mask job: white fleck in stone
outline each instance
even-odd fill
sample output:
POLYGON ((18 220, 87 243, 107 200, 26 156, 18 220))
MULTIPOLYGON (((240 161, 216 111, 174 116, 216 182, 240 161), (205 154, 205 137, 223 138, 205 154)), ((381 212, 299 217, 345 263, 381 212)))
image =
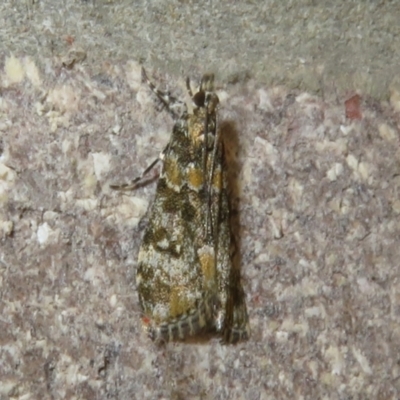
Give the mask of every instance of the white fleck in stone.
POLYGON ((259 109, 272 112, 273 110, 274 112, 274 108, 271 101, 271 98, 267 91, 263 89, 259 89, 258 91, 259 103, 258 105, 259 109))
POLYGON ((112 128, 112 132, 117 135, 120 133, 121 129, 121 125, 118 124, 116 125, 112 128))
POLYGON ((11 182, 12 181, 15 179, 15 172, 11 169, 2 163, 0 163, 0 179, 2 180, 11 182))
POLYGON ((319 368, 319 364, 318 362, 314 360, 310 360, 306 365, 308 366, 309 371, 311 371, 313 379, 317 379, 318 375, 319 368))
POLYGON ((264 252, 262 253, 261 253, 255 258, 254 262, 257 263, 267 263, 270 259, 270 257, 268 253, 264 252))
POLYGON ((10 380, 8 380, 8 381, 4 379, 1 384, 0 387, 0 394, 8 397, 8 396, 13 389, 20 385, 20 384, 21 383, 10 380))
POLYGON ((6 76, 6 84, 8 83, 9 85, 22 82, 22 79, 23 81, 25 75, 23 67, 19 59, 13 56, 11 56, 6 58, 5 63, 4 69, 6 76))
POLYGON ((244 162, 243 166, 241 170, 241 175, 242 179, 240 180, 242 181, 244 185, 250 184, 254 178, 253 167, 253 163, 251 159, 249 158, 247 158, 244 162))
POLYGON ((224 90, 219 90, 216 92, 217 94, 221 104, 227 101, 229 97, 230 97, 228 92, 224 90))
POLYGON ((117 304, 117 297, 114 293, 110 298, 110 306, 114 308, 117 304))
POLYGON ((76 205, 79 207, 81 207, 87 211, 92 211, 96 208, 98 203, 96 199, 92 199, 86 198, 88 199, 79 199, 76 201, 76 205))
POLYGON ((47 223, 40 224, 37 230, 37 238, 39 243, 42 244, 46 243, 48 241, 50 233, 51 233, 51 229, 47 223))
POLYGON ((332 167, 332 168, 327 171, 327 176, 330 181, 336 181, 337 177, 341 175, 343 172, 343 165, 339 163, 335 163, 332 167))
MULTIPOLYGON (((78 91, 72 87, 67 85, 60 85, 49 91, 46 101, 56 109, 54 110, 63 112, 68 111, 74 111, 79 109, 79 103, 80 97, 78 91)), ((50 113, 49 118, 53 115, 50 113)))
POLYGON ((373 285, 371 285, 368 279, 364 277, 361 277, 357 279, 357 283, 362 294, 372 294, 374 293, 374 289, 373 285))
POLYGON ((397 214, 400 214, 400 200, 396 199, 398 200, 393 201, 392 206, 393 211, 397 214))
POLYGON ((355 171, 357 171, 358 167, 358 161, 354 155, 350 154, 349 154, 346 159, 346 161, 349 167, 355 171))
POLYGON ((289 181, 288 188, 294 202, 299 202, 304 193, 304 185, 298 180, 294 178, 290 178, 289 181))
POLYGON ((99 90, 95 89, 92 88, 92 96, 93 96, 101 101, 104 101, 106 98, 107 97, 105 93, 99 90))
POLYGON ((128 61, 126 65, 126 78, 129 85, 133 90, 138 90, 142 85, 142 67, 138 62, 134 61, 128 61))
POLYGON ((137 102, 144 108, 147 108, 148 106, 151 102, 152 101, 147 89, 146 91, 145 88, 139 88, 138 92, 137 90, 136 98, 137 102))
POLYGON ((0 238, 3 238, 10 235, 12 233, 13 227, 13 223, 12 221, 8 221, 0 220, 0 238))
POLYGON ((72 364, 70 365, 69 365, 65 372, 65 374, 66 382, 71 386, 75 386, 79 384, 80 383, 85 382, 88 378, 88 377, 78 372, 81 368, 81 366, 77 364, 72 364))
POLYGON ((364 373, 368 375, 372 375, 373 372, 367 359, 361 352, 360 350, 354 347, 352 348, 352 352, 354 356, 360 365, 364 373))
MULTIPOLYGON (((11 125, 12 127, 12 122, 8 120, 6 121, 0 121, 0 131, 3 132, 7 131, 8 130, 11 125)), ((3 159, 4 156, 2 154, 0 157, 0 160, 3 159)), ((1 99, 0 102, 1 104, 1 99)))
POLYGON ((342 355, 339 348, 336 346, 331 345, 326 351, 324 355, 327 360, 329 361, 333 375, 341 375, 341 374, 345 367, 345 363, 342 355))
POLYGON ((283 237, 282 227, 280 221, 274 221, 276 220, 272 217, 269 217, 270 224, 272 229, 272 232, 274 239, 279 239, 283 237))
POLYGON ((397 135, 394 129, 387 124, 385 123, 381 124, 380 124, 378 128, 380 136, 385 140, 391 142, 397 139, 397 135))
POLYGON ((391 90, 390 103, 395 110, 395 111, 400 112, 400 92, 397 90, 393 89, 391 90))
POLYGON ((43 219, 46 221, 51 221, 56 219, 59 215, 57 212, 51 211, 45 211, 43 215, 43 219))
POLYGON ((370 168, 369 169, 369 164, 365 162, 360 162, 358 166, 358 170, 360 175, 362 179, 366 180, 368 179, 370 174, 369 172, 370 168))
POLYGON ((42 116, 46 110, 46 108, 44 104, 42 102, 38 101, 34 103, 34 108, 37 114, 37 115, 42 116))
POLYGON ((306 309, 305 310, 305 316, 309 318, 314 317, 321 317, 322 315, 322 311, 320 307, 318 306, 314 306, 316 307, 310 307, 306 309))
POLYGON ((72 145, 72 142, 69 140, 65 139, 64 141, 63 139, 62 146, 62 152, 65 154, 69 151, 72 145))
POLYGON ((96 187, 97 183, 97 178, 95 174, 94 173, 92 174, 89 172, 84 178, 83 183, 83 187, 88 190, 87 191, 86 193, 91 194, 93 194, 92 193, 96 187))
POLYGON ((318 152, 323 153, 329 152, 337 156, 341 156, 347 153, 347 140, 344 138, 340 138, 334 141, 328 140, 324 140, 315 142, 315 147, 318 152))
POLYGON ((26 76, 35 87, 39 87, 42 83, 40 76, 39 70, 36 65, 34 61, 29 57, 25 57, 24 60, 24 64, 26 76))
POLYGON ((340 126, 340 131, 346 136, 353 130, 353 126, 351 125, 347 126, 343 125, 340 126))
POLYGON ((101 180, 103 174, 108 172, 110 169, 110 155, 106 153, 102 152, 97 152, 99 153, 92 153, 94 167, 94 171, 97 179, 101 180))
POLYGON ((137 217, 142 217, 146 213, 149 204, 147 200, 139 197, 123 197, 121 202, 119 206, 115 209, 115 213, 121 215, 125 219, 137 217))
POLYGON ((102 270, 100 266, 92 267, 86 270, 85 274, 84 275, 84 280, 89 282, 95 286, 98 286, 101 282, 103 278, 104 271, 102 270))
POLYGON ((267 161, 270 165, 274 166, 278 160, 279 159, 277 149, 268 141, 257 136, 254 141, 254 146, 257 148, 261 147, 264 151, 263 153, 266 157, 267 161))
POLYGON ((276 338, 278 342, 283 343, 287 342, 288 340, 289 333, 285 331, 277 331, 276 334, 276 338))
POLYGON ((299 94, 296 98, 296 102, 301 103, 305 103, 311 101, 313 101, 315 98, 311 95, 308 93, 304 93, 306 92, 299 94))
POLYGON ((298 286, 298 288, 304 297, 309 296, 309 297, 316 296, 318 291, 318 285, 315 280, 310 278, 311 277, 304 277, 301 282, 298 286))

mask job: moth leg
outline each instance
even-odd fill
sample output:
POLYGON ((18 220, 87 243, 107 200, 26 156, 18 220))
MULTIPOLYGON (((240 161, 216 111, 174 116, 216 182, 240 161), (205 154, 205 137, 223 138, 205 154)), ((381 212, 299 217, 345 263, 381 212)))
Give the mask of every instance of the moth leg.
POLYGON ((167 145, 157 158, 150 164, 146 167, 142 174, 133 179, 132 181, 128 183, 116 184, 112 184, 111 183, 110 188, 114 190, 128 191, 136 189, 138 186, 144 183, 143 181, 147 174, 156 166, 158 162, 163 161, 166 154, 169 148, 169 144, 167 144, 167 145))
POLYGON ((186 79, 186 85, 187 91, 190 97, 192 98, 193 96, 193 94, 190 83, 190 79, 188 76, 186 79))
POLYGON ((144 68, 142 66, 142 78, 143 80, 166 108, 169 113, 171 114, 174 119, 178 118, 182 113, 182 110, 186 110, 186 104, 170 94, 169 92, 160 91, 149 79, 144 68))
MULTIPOLYGON (((186 109, 186 104, 182 102, 168 93, 158 90, 155 86, 149 79, 144 68, 142 66, 142 79, 156 95, 160 101, 164 104, 167 109, 172 115, 175 118, 180 115, 179 109, 186 109), (175 111, 176 108, 179 111, 175 111)), ((128 191, 133 190, 143 183, 143 180, 146 176, 154 167, 158 162, 163 160, 166 153, 168 149, 168 144, 161 153, 159 157, 152 162, 142 173, 142 174, 134 178, 131 182, 127 183, 117 184, 111 184, 109 188, 116 190, 128 191)))
POLYGON ((141 175, 135 178, 129 183, 116 184, 112 184, 111 183, 110 188, 116 190, 127 191, 134 190, 141 182, 145 177, 154 167, 162 158, 161 157, 161 156, 156 159, 143 171, 141 175))
POLYGON ((111 189, 118 190, 127 191, 136 189, 138 186, 142 184, 144 179, 149 172, 156 166, 158 162, 163 161, 166 154, 169 148, 169 144, 167 144, 167 145, 157 158, 150 164, 146 167, 142 174, 133 179, 132 181, 128 183, 116 184, 111 184, 110 187, 111 189))
POLYGON ((149 172, 156 166, 158 162, 163 161, 165 157, 165 155, 168 151, 170 146, 169 142, 160 154, 159 157, 152 161, 152 163, 148 165, 142 173, 142 174, 134 178, 131 182, 127 183, 117 184, 110 184, 110 188, 114 190, 127 191, 133 190, 144 183, 144 179, 149 172))

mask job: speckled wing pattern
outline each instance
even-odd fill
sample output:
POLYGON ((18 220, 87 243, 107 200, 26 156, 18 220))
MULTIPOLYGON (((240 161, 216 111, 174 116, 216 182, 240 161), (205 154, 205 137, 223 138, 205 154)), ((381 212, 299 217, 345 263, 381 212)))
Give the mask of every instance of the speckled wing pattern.
POLYGON ((231 234, 226 172, 223 144, 217 125, 217 107, 220 100, 212 90, 213 75, 204 75, 198 91, 193 95, 188 80, 187 85, 193 104, 189 106, 165 93, 156 89, 143 71, 144 80, 175 118, 177 109, 181 110, 174 126, 170 140, 160 157, 163 163, 154 201, 149 211, 148 222, 138 256, 137 282, 140 304, 144 315, 142 319, 150 337, 157 342, 180 340, 206 333, 216 333, 226 344, 248 339, 249 325, 243 290, 241 286, 239 271, 232 266, 232 258, 236 249, 231 234))

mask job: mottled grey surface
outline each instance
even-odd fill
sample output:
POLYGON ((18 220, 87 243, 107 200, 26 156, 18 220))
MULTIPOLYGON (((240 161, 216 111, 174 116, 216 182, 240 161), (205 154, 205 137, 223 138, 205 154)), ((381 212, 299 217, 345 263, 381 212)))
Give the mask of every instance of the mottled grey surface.
MULTIPOLYGON (((319 96, 277 85, 268 86, 255 79, 244 79, 238 59, 238 82, 217 83, 221 106, 221 126, 229 144, 230 171, 237 190, 233 199, 240 213, 243 284, 246 292, 252 335, 249 341, 236 346, 221 346, 216 339, 204 344, 172 344, 157 349, 141 331, 140 314, 134 280, 138 247, 143 227, 141 221, 154 194, 155 184, 124 194, 109 190, 110 182, 128 181, 142 171, 166 144, 173 123, 167 113, 161 111, 147 87, 141 84, 138 60, 114 45, 118 60, 99 49, 79 47, 81 37, 103 44, 123 31, 123 23, 105 24, 101 38, 92 33, 104 23, 86 24, 84 34, 71 30, 65 11, 69 6, 79 22, 78 9, 86 19, 99 10, 118 10, 114 2, 61 2, 46 15, 43 2, 16 3, 14 15, 9 2, 3 3, 1 36, 6 34, 14 54, 7 52, 0 57, 0 399, 365 399, 398 399, 400 395, 400 281, 399 276, 400 192, 400 92, 393 88, 389 101, 380 101, 361 93, 361 119, 345 118, 345 102, 354 92, 343 95, 341 83, 330 82, 319 96), (29 37, 26 48, 16 51, 21 37, 29 37), (35 19, 45 20, 41 36, 31 27, 40 30, 35 19), (20 15, 20 23, 8 29, 11 18, 20 15), (37 42, 37 55, 30 52, 29 43, 37 42), (59 12, 61 22, 58 26, 50 16, 59 12), (22 20, 22 4, 31 15, 22 20)), ((168 75, 154 67, 151 56, 145 63, 152 80, 180 95, 184 92, 184 78, 168 75)), ((198 78, 206 68, 195 58, 178 69, 192 65, 191 75, 198 78)), ((235 67, 233 58, 223 70, 222 77, 235 67)))
POLYGON ((318 0, 219 1, 175 0, 170 1, 140 0, 3 0, 0 5, 0 53, 14 52, 18 55, 31 55, 44 65, 47 57, 62 56, 68 49, 67 36, 74 37, 76 47, 85 52, 89 63, 97 64, 99 72, 104 62, 123 62, 129 59, 142 60, 145 64, 154 66, 177 77, 195 68, 217 72, 223 81, 235 82, 251 77, 269 86, 278 84, 319 93, 333 82, 340 91, 356 89, 380 99, 387 98, 391 87, 400 88, 399 66, 400 62, 400 3, 396 0, 344 1, 318 0))

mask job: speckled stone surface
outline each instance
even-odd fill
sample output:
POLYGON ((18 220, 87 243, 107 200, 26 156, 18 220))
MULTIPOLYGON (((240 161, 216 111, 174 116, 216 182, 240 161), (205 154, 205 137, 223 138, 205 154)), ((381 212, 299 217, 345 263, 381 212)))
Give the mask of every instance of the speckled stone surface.
POLYGON ((34 57, 44 70, 49 57, 62 57, 66 63, 71 62, 70 47, 73 39, 74 52, 80 57, 84 54, 88 63, 101 74, 104 60, 112 63, 125 62, 130 59, 138 60, 177 77, 199 67, 219 73, 222 81, 236 82, 251 77, 268 86, 283 85, 291 89, 298 89, 320 94, 333 82, 338 90, 361 90, 372 97, 386 100, 392 88, 400 90, 400 78, 398 66, 400 62, 400 3, 395 0, 344 1, 318 0, 271 0, 259 2, 248 0, 237 1, 157 0, 1 0, 0 5, 0 53, 34 57))
MULTIPOLYGON (((151 92, 140 81, 140 65, 135 62, 105 66, 102 74, 93 75, 89 67, 76 66, 70 70, 51 64, 44 75, 31 59, 10 57, 3 60, 0 108, 1 156, 0 160, 1 240, 0 271, 0 340, 1 398, 39 398, 200 399, 371 398, 379 399, 396 398, 399 388, 400 304, 399 255, 399 147, 400 101, 397 93, 389 104, 361 98, 361 120, 345 117, 345 98, 318 98, 305 93, 289 92, 282 87, 267 88, 252 81, 219 87, 221 126, 230 143, 229 158, 236 171, 237 202, 241 224, 242 271, 252 330, 251 340, 236 346, 221 346, 217 340, 202 344, 170 344, 162 348, 155 347, 142 332, 134 277, 142 227, 140 222, 154 194, 154 184, 126 194, 109 190, 109 183, 131 179, 155 157, 167 142, 172 123, 168 114, 159 110, 151 92)), ((169 80, 150 71, 155 80, 181 94, 184 81, 169 80)))
MULTIPOLYGON (((142 331, 135 282, 136 260, 143 228, 143 218, 154 195, 155 183, 127 194, 110 190, 109 183, 129 181, 148 165, 168 141, 173 122, 159 107, 147 87, 141 83, 139 62, 135 56, 117 59, 78 44, 81 33, 69 30, 71 17, 62 14, 69 3, 78 8, 78 2, 60 2, 60 21, 43 15, 42 36, 32 33, 29 44, 36 41, 38 54, 15 50, 17 41, 29 35, 29 21, 34 24, 45 2, 16 3, 16 9, 24 3, 28 15, 7 32, 10 51, 0 53, 0 399, 334 399, 398 399, 400 395, 400 149, 400 92, 393 85, 386 100, 378 100, 359 90, 360 106, 351 101, 357 93, 332 79, 318 95, 283 85, 267 85, 238 72, 237 79, 217 79, 221 128, 229 145, 230 175, 235 189, 231 197, 239 213, 243 280, 252 331, 250 341, 234 346, 223 346, 215 339, 205 343, 169 344, 158 349, 142 331), (65 45, 50 52, 52 42, 65 45)), ((153 81, 179 96, 184 92, 184 76, 170 75, 149 62, 145 65, 153 81)), ((204 65, 194 60, 190 75, 195 79, 205 72, 204 65)), ((0 34, 4 35, 13 8, 8 8, 0 34)), ((111 10, 113 2, 99 2, 98 6, 111 10)), ((96 14, 96 3, 82 2, 96 14)), ((91 36, 89 23, 83 37, 91 36)), ((109 38, 111 27, 103 36, 109 38)))

